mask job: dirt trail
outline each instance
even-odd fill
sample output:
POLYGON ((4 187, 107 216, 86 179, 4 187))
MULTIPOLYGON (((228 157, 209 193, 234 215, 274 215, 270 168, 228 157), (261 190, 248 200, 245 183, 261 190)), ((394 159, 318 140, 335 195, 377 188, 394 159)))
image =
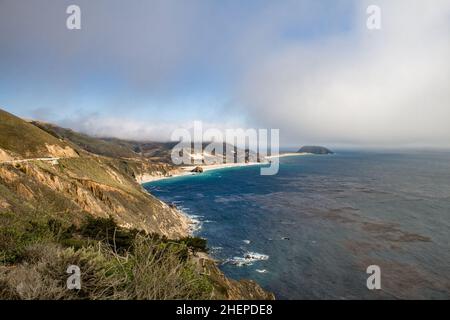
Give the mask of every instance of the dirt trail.
POLYGON ((11 164, 28 162, 37 161, 46 161, 53 162, 57 163, 58 160, 63 159, 62 157, 48 157, 46 158, 34 158, 24 159, 10 160, 0 161, 0 164, 5 164, 3 163, 11 164))

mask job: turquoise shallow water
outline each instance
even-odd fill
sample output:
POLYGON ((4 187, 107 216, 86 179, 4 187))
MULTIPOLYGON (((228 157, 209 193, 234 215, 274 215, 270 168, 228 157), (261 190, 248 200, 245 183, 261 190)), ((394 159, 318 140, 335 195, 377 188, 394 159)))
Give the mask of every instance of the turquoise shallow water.
POLYGON ((150 192, 165 201, 175 203, 188 214, 195 216, 202 223, 198 235, 207 238, 213 256, 222 262, 221 268, 229 277, 253 279, 282 299, 315 299, 450 298, 450 153, 412 153, 341 152, 330 156, 302 156, 281 158, 280 172, 274 176, 260 176, 258 167, 230 168, 207 172, 199 175, 164 180, 145 185, 150 192), (366 286, 366 267, 377 264, 381 269, 381 290, 368 290, 366 286))

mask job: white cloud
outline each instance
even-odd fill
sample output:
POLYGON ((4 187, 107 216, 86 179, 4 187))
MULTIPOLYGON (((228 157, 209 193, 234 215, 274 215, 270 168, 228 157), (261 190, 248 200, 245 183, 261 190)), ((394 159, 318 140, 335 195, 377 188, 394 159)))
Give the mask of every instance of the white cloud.
POLYGON ((282 141, 294 144, 315 143, 369 146, 383 145, 402 146, 409 145, 450 146, 450 40, 450 0, 433 0, 432 4, 422 0, 338 0, 228 1, 135 0, 124 6, 121 1, 105 0, 79 0, 83 18, 83 30, 69 33, 65 27, 65 8, 71 1, 44 0, 37 2, 6 0, 0 2, 0 41, 3 45, 0 54, 0 83, 3 89, 1 103, 12 112, 31 118, 37 109, 41 120, 55 121, 89 133, 137 139, 167 140, 172 129, 179 125, 190 126, 194 119, 220 123, 219 127, 243 127, 242 123, 232 123, 230 119, 248 119, 245 127, 279 128, 282 141), (382 31, 369 31, 366 27, 366 7, 372 4, 380 5, 382 12, 382 31), (70 117, 85 110, 99 115, 93 117, 70 117))
MULTIPOLYGON (((180 128, 190 130, 194 127, 194 120, 190 121, 167 121, 158 123, 154 122, 123 117, 108 116, 92 115, 85 115, 75 118, 66 119, 59 122, 61 126, 68 128, 94 136, 99 137, 111 137, 137 141, 169 141, 173 131, 180 128)), ((235 124, 225 122, 220 123, 208 122, 202 122, 203 132, 211 128, 218 129, 224 132, 228 128, 233 128, 235 124)))
POLYGON ((290 141, 317 142, 329 142, 339 144, 368 145, 413 145, 450 146, 450 127, 447 122, 450 117, 450 1, 440 1, 429 4, 421 0, 409 1, 377 1, 382 10, 382 31, 370 31, 366 29, 364 3, 356 11, 355 24, 360 27, 348 34, 331 37, 310 43, 291 43, 268 55, 260 55, 241 81, 240 94, 249 116, 265 126, 281 128, 281 134, 290 141))

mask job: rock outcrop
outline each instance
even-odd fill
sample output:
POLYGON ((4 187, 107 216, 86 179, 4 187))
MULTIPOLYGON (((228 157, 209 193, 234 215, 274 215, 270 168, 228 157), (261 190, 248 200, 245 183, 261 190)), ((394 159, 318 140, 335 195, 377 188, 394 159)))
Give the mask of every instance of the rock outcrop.
POLYGON ((235 280, 227 278, 217 266, 216 262, 207 255, 203 253, 198 253, 193 256, 193 260, 196 264, 198 272, 207 276, 210 280, 214 287, 212 299, 229 300, 274 300, 275 298, 274 294, 263 289, 255 281, 249 280, 235 280))
POLYGON ((332 154, 334 153, 330 150, 324 147, 320 146, 304 146, 298 150, 298 153, 302 153, 319 154, 332 154))
POLYGON ((182 213, 175 208, 171 208, 166 204, 148 193, 131 177, 117 168, 114 160, 103 159, 80 158, 76 159, 62 159, 55 165, 42 161, 38 161, 14 164, 0 164, 0 177, 1 197, 10 204, 6 210, 19 214, 24 211, 41 210, 49 214, 57 214, 66 211, 75 224, 87 214, 97 217, 105 217, 112 216, 119 225, 140 229, 165 235, 171 238, 176 238, 188 235, 190 228, 190 220, 182 213))

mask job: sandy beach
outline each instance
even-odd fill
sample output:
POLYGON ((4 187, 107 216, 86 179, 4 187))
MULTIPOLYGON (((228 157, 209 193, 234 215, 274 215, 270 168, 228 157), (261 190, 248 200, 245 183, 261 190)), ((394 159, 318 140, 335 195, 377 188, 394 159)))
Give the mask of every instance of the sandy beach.
MULTIPOLYGON (((166 176, 160 175, 155 175, 145 174, 140 177, 138 181, 141 184, 173 178, 184 176, 201 174, 202 173, 192 172, 192 170, 198 167, 202 168, 204 172, 221 169, 239 167, 250 166, 265 165, 269 164, 269 161, 263 161, 265 162, 230 163, 226 163, 207 165, 193 165, 181 167, 176 171, 171 174, 166 176)), ((281 153, 281 154, 270 156, 264 157, 268 160, 276 158, 288 157, 293 156, 300 156, 311 155, 308 153, 281 153)))
POLYGON ((268 162, 252 162, 250 163, 230 163, 207 165, 198 165, 186 166, 179 168, 182 170, 178 170, 171 174, 166 176, 160 175, 154 175, 146 174, 140 177, 141 178, 137 181, 141 184, 168 179, 185 176, 192 175, 197 175, 202 173, 192 172, 192 170, 198 167, 202 168, 203 172, 222 169, 227 168, 250 166, 261 165, 268 164, 268 162))

